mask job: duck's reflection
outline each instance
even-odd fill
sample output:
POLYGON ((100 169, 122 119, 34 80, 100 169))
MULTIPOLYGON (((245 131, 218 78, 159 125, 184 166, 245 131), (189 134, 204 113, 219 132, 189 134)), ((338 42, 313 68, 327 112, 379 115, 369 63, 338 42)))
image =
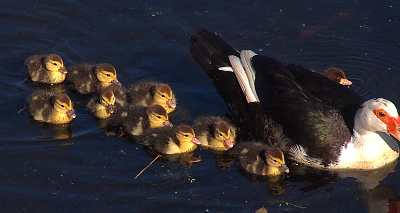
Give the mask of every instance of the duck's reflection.
POLYGON ((288 180, 292 182, 308 182, 311 184, 298 190, 305 192, 321 188, 321 187, 330 183, 338 181, 345 178, 355 178, 357 189, 360 194, 365 207, 369 213, 392 212, 400 212, 400 197, 391 186, 383 186, 379 183, 391 173, 393 173, 398 161, 396 161, 391 164, 376 170, 362 171, 330 171, 313 169, 309 167, 298 165, 290 167, 291 171, 285 180, 288 180))

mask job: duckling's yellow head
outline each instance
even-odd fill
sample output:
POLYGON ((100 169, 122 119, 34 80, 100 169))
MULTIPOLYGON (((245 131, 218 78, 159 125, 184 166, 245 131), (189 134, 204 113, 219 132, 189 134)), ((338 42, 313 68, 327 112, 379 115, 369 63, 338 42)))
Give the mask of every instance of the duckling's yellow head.
POLYGON ((71 100, 68 95, 64 94, 56 94, 52 99, 53 106, 54 110, 58 111, 59 112, 64 113, 68 115, 73 118, 77 117, 76 116, 76 114, 74 112, 73 104, 71 100))
POLYGON ((108 86, 109 84, 113 83, 117 85, 121 86, 121 84, 118 80, 117 78, 117 74, 115 68, 110 64, 104 63, 97 66, 95 72, 98 80, 104 84, 108 86))
POLYGON ((226 122, 220 121, 218 122, 216 122, 212 127, 214 138, 217 140, 225 142, 225 143, 228 147, 232 148, 234 144, 234 138, 231 138, 231 135, 230 128, 226 122))
POLYGON ((114 107, 116 98, 115 97, 114 92, 111 90, 105 90, 100 93, 100 104, 108 108, 109 113, 114 113, 115 109, 114 107))
POLYGON ((165 126, 172 127, 172 123, 170 123, 168 119, 169 119, 168 115, 165 109, 162 107, 158 105, 154 105, 152 106, 147 108, 147 113, 149 117, 150 124, 150 128, 160 127, 165 126))
POLYGON ((44 58, 44 63, 47 69, 52 72, 60 72, 64 74, 67 74, 67 71, 65 67, 64 66, 62 58, 59 55, 55 54, 51 54, 44 58))
POLYGON ((181 142, 179 143, 186 142, 191 142, 195 144, 201 144, 201 142, 197 139, 195 138, 195 134, 194 130, 190 126, 183 124, 180 125, 175 128, 175 130, 176 138, 181 142))
POLYGON ((176 107, 176 101, 173 93, 172 90, 169 85, 165 84, 158 84, 154 89, 153 93, 154 99, 154 103, 159 103, 163 105, 168 104, 169 107, 174 108, 176 107))
POLYGON ((276 147, 272 147, 268 149, 267 149, 264 154, 265 154, 266 163, 270 166, 282 168, 280 169, 284 170, 282 171, 287 173, 289 172, 289 168, 285 165, 285 161, 283 152, 278 148, 276 147))

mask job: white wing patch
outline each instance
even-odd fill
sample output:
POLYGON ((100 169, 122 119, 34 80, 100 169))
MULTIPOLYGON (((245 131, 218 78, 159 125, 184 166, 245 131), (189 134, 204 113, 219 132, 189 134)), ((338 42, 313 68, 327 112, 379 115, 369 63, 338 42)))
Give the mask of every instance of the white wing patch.
POLYGON ((228 56, 232 67, 219 67, 218 69, 221 71, 234 72, 248 103, 253 102, 260 102, 254 85, 255 79, 255 71, 251 64, 251 58, 257 54, 250 50, 243 50, 240 54, 240 58, 236 56, 232 55, 228 56))

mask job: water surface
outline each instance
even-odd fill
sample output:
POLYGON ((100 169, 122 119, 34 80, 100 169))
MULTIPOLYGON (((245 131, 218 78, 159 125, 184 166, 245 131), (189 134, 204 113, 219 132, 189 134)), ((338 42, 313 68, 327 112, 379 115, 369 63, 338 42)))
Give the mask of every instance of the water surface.
MULTIPOLYGON (((357 179, 312 172, 300 167, 291 167, 292 171, 285 179, 283 185, 285 192, 279 196, 272 196, 267 189, 272 187, 265 181, 254 181, 239 172, 237 164, 232 162, 228 171, 222 171, 217 168, 215 154, 205 150, 196 150, 202 161, 188 168, 176 162, 157 161, 138 178, 134 178, 153 158, 140 147, 123 137, 105 135, 83 105, 76 105, 77 115, 66 134, 74 135, 69 139, 52 139, 57 131, 33 121, 25 110, 27 97, 39 86, 29 81, 23 64, 25 59, 32 54, 56 53, 62 56, 67 66, 82 62, 100 63, 107 62, 115 66, 120 80, 126 86, 140 80, 154 80, 169 83, 177 95, 179 108, 172 119, 174 123, 184 122, 190 124, 199 115, 228 113, 226 106, 213 87, 211 81, 193 59, 188 51, 190 35, 199 29, 204 28, 218 32, 229 44, 238 49, 251 49, 260 54, 272 56, 285 63, 296 63, 318 71, 334 66, 344 69, 348 77, 355 84, 351 89, 367 98, 376 97, 387 98, 399 106, 400 46, 399 2, 387 1, 312 1, 302 2, 285 0, 272 2, 239 0, 229 1, 96 1, 12 1, 0 3, 0 22, 1 30, 0 65, 1 71, 0 98, 2 114, 0 149, 0 178, 1 200, 0 209, 4 212, 153 212, 157 211, 184 212, 253 212, 264 206, 270 212, 386 212, 396 204, 400 187, 400 175, 394 166, 381 173, 363 174, 357 179)), ((70 94, 75 103, 84 99, 80 95, 70 94)), ((353 174, 342 174, 342 176, 356 176, 353 174)))

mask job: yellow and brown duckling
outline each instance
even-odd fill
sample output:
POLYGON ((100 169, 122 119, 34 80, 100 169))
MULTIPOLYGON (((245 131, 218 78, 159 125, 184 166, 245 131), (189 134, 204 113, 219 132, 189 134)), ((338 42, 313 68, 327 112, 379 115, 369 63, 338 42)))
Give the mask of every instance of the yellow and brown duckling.
POLYGON ((68 95, 63 93, 59 94, 50 93, 43 90, 38 90, 31 94, 29 98, 29 103, 28 110, 33 118, 38 121, 41 122, 55 124, 63 124, 71 122, 76 116, 74 112, 73 104, 71 100, 68 95))
POLYGON ((79 93, 84 94, 91 94, 95 92, 108 87, 113 84, 121 86, 121 84, 117 78, 117 74, 115 69, 112 65, 107 63, 103 63, 96 66, 88 64, 79 64, 71 66, 70 71, 67 76, 67 81, 71 83, 74 89, 76 89, 79 93))
POLYGON ((224 151, 232 148, 236 143, 235 138, 236 140, 236 129, 228 119, 224 117, 220 116, 202 116, 197 119, 194 122, 193 128, 196 133, 197 139, 202 143, 199 145, 213 150, 224 151))
POLYGON ((116 99, 113 90, 109 90, 105 89, 107 90, 103 90, 98 94, 92 98, 89 102, 87 106, 89 111, 95 116, 101 119, 105 119, 111 116, 112 112, 113 114, 115 110, 115 105, 116 99))
POLYGON ((196 139, 194 130, 190 126, 183 124, 181 124, 173 128, 165 127, 150 129, 146 130, 143 135, 138 138, 138 142, 143 145, 152 147, 160 153, 165 154, 175 154, 186 153, 194 151, 201 142, 196 139))
POLYGON ((241 167, 248 172, 252 174, 260 175, 265 176, 276 176, 284 173, 288 173, 290 169, 286 166, 283 152, 278 148, 255 142, 244 142, 239 144, 235 148, 235 154, 239 162, 241 167))
POLYGON ((113 92, 115 99, 115 104, 116 108, 118 108, 125 107, 127 104, 126 90, 123 85, 111 84, 111 85, 104 89, 101 89, 100 92, 104 90, 110 90, 113 92))
POLYGON ((132 85, 128 92, 129 99, 131 104, 145 106, 150 106, 156 104, 164 107, 167 111, 168 114, 174 111, 176 107, 176 99, 174 94, 170 86, 166 84, 157 82, 147 81, 142 81, 132 85))
POLYGON ((35 55, 28 57, 25 63, 26 67, 27 67, 28 73, 32 81, 37 82, 49 84, 56 84, 61 83, 65 80, 67 72, 62 59, 59 55, 55 54, 50 54, 48 55, 35 55))
POLYGON ((352 82, 346 78, 346 76, 343 70, 338 68, 332 67, 329 68, 325 70, 323 75, 328 78, 334 81, 339 83, 340 84, 345 86, 349 86, 352 85, 352 82))
POLYGON ((158 105, 154 105, 150 107, 146 107, 134 105, 128 105, 125 107, 120 109, 117 113, 113 113, 110 117, 108 123, 111 126, 123 126, 124 130, 130 134, 135 136, 142 135, 143 131, 147 129, 166 126, 170 128, 173 125, 169 122, 169 118, 164 108, 158 105))

